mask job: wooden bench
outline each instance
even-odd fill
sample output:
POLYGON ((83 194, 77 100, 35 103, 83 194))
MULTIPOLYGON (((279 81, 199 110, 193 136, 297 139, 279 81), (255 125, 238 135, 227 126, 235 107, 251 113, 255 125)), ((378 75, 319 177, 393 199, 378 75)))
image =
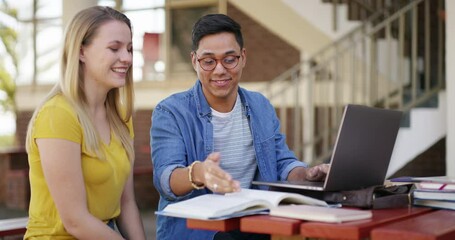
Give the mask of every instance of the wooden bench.
POLYGON ((2 239, 7 236, 10 236, 24 234, 26 231, 26 226, 28 221, 28 217, 21 217, 21 218, 1 219, 0 220, 0 239, 2 239))

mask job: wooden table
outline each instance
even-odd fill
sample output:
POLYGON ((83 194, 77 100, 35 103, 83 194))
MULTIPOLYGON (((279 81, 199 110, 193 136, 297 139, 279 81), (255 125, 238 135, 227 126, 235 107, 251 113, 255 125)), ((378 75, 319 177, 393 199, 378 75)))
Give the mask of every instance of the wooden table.
POLYGON ((372 219, 339 223, 328 223, 304 221, 300 220, 276 217, 265 215, 260 215, 216 221, 208 221, 188 219, 187 224, 188 228, 222 231, 227 231, 239 229, 243 232, 249 232, 266 234, 270 234, 274 240, 314 238, 337 239, 351 239, 355 240, 362 239, 382 240, 397 239, 401 239, 405 240, 414 239, 420 240, 433 239, 443 240, 455 239, 455 211, 445 210, 437 210, 426 208, 409 207, 405 208, 374 210, 372 219))

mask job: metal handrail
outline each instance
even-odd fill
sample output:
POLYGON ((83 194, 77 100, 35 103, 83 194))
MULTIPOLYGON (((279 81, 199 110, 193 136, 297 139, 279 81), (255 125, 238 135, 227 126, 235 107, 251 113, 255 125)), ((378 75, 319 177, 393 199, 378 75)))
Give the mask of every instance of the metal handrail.
MULTIPOLYGON (((421 6, 425 8, 425 36, 430 35, 429 22, 429 0, 413 0, 393 13, 389 13, 390 7, 380 12, 375 14, 359 26, 334 42, 318 51, 310 57, 297 64, 269 83, 263 91, 278 109, 294 109, 294 119, 293 126, 287 123, 282 125, 282 131, 293 136, 287 140, 292 150, 302 159, 308 162, 319 163, 327 159, 331 152, 341 116, 343 106, 347 103, 353 103, 386 108, 396 108, 407 112, 436 95, 443 87, 442 75, 439 66, 434 77, 436 84, 430 82, 431 67, 429 61, 431 54, 437 54, 438 66, 444 64, 441 59, 443 47, 439 46, 437 52, 429 49, 430 44, 425 44, 424 56, 417 56, 418 27, 417 8, 421 6), (419 70, 426 72, 424 80, 424 88, 420 89, 418 82, 419 70), (421 58, 427 59, 423 70, 419 68, 419 62, 421 58), (385 30, 384 40, 380 41, 379 34, 385 30), (399 31, 394 40, 391 31, 399 31), (405 55, 406 43, 408 47, 410 55, 405 55), (381 17, 385 18, 376 24, 373 23, 381 17), (410 93, 410 99, 402 100, 410 93)), ((286 118, 288 112, 282 110, 278 112, 280 118, 286 118)), ((437 38, 442 38, 440 30, 437 38)), ((444 40, 439 40, 439 45, 444 40)), ((444 24, 441 20, 438 24, 444 24)), ((428 37, 425 41, 429 42, 428 37)))

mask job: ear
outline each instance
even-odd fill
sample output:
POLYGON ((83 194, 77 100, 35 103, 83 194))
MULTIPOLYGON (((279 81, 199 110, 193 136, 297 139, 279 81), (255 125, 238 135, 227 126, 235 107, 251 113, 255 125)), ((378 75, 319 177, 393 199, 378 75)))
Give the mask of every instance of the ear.
POLYGON ((193 67, 193 68, 197 73, 197 67, 196 60, 197 62, 197 57, 194 51, 192 51, 191 54, 191 60, 193 67))
POLYGON ((81 62, 85 62, 85 56, 83 47, 81 47, 80 50, 79 55, 79 59, 81 62))
POLYGON ((246 55, 246 48, 243 48, 241 52, 241 56, 243 60, 242 61, 242 67, 245 67, 247 58, 246 55))

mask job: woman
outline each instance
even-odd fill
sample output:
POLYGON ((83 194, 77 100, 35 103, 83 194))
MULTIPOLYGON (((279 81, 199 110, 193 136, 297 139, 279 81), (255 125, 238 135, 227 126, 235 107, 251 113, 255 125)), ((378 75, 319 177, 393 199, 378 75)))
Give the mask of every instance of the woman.
POLYGON ((132 121, 133 101, 132 56, 132 34, 130 20, 123 14, 108 7, 95 6, 81 11, 72 20, 66 30, 61 61, 61 79, 34 113, 29 124, 26 143, 30 168, 31 198, 29 212, 29 221, 24 239, 44 238, 51 239, 145 239, 144 230, 134 196, 132 168, 134 158, 132 121), (115 229, 115 222, 121 235, 115 229))

